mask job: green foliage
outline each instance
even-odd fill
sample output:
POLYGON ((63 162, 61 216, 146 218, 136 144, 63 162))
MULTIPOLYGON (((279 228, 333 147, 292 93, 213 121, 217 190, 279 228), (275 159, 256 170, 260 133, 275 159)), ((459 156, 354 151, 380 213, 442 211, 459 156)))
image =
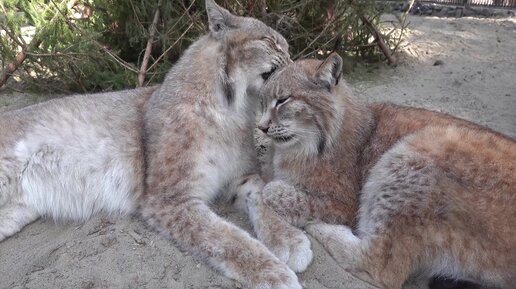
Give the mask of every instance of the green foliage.
MULTIPOLYGON (((160 15, 152 45, 152 51, 146 74, 146 84, 162 81, 167 70, 189 44, 206 31, 206 16, 204 10, 204 1, 194 0, 76 0, 4 0, 0 6, 0 70, 14 60, 21 47, 26 47, 27 57, 15 74, 16 78, 41 89, 52 91, 89 91, 118 89, 135 86, 149 36, 149 31, 155 12, 159 9, 160 15), (25 33, 26 27, 34 27, 35 31, 32 42, 39 38, 42 43, 30 48, 31 39, 25 33)), ((335 50, 342 55, 355 56, 367 59, 380 59, 381 55, 374 44, 371 32, 360 22, 359 14, 365 15, 373 24, 378 24, 381 12, 372 1, 310 0, 217 0, 219 4, 236 14, 256 17, 282 33, 291 44, 291 54, 295 57, 315 57, 335 50)), ((392 47, 397 45, 398 40, 391 37, 386 42, 392 47)))

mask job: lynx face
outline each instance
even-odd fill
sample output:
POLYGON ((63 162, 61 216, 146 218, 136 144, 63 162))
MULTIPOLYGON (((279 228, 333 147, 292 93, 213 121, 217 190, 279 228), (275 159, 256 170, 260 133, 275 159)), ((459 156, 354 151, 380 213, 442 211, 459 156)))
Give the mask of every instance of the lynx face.
POLYGON ((238 92, 246 92, 251 95, 258 95, 259 91, 265 82, 272 74, 276 69, 284 66, 291 62, 289 54, 287 41, 277 32, 260 21, 253 18, 236 16, 221 7, 215 6, 211 7, 208 5, 208 10, 210 33, 213 37, 222 41, 226 56, 225 74, 229 77, 228 82, 238 92))
POLYGON ((241 77, 246 78, 248 94, 258 95, 259 91, 267 79, 272 75, 275 70, 284 66, 291 62, 288 50, 288 45, 286 41, 280 34, 266 26, 258 20, 249 18, 244 22, 249 25, 233 33, 228 38, 227 44, 229 45, 228 64, 234 63, 234 67, 228 66, 228 68, 234 70, 227 73, 236 80, 241 77))
POLYGON ((276 147, 280 149, 287 149, 291 152, 313 155, 323 152, 326 147, 332 143, 333 137, 337 129, 336 124, 343 114, 341 106, 342 99, 336 91, 336 86, 340 77, 341 69, 341 58, 335 54, 323 62, 315 60, 304 60, 293 63, 275 73, 265 85, 262 91, 262 117, 259 123, 259 128, 273 140, 276 147))

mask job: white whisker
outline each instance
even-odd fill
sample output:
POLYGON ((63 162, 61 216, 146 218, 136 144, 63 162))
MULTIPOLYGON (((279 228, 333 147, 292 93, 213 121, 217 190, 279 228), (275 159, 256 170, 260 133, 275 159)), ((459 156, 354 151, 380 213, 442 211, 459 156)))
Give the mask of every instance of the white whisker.
POLYGON ((285 130, 291 134, 293 134, 297 135, 300 133, 311 135, 319 135, 319 131, 314 129, 296 128, 297 129, 285 128, 285 130))

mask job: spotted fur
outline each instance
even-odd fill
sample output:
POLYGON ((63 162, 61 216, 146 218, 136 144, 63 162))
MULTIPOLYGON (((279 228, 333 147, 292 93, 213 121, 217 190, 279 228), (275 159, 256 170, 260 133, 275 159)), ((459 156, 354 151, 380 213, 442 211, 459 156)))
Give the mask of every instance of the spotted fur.
POLYGON ((169 73, 160 89, 150 98, 145 107, 145 140, 147 168, 146 188, 141 205, 143 216, 161 233, 174 239, 180 247, 206 259, 209 263, 224 274, 252 288, 301 288, 294 273, 248 233, 218 216, 208 206, 218 195, 229 200, 235 192, 229 188, 238 188, 247 174, 257 173, 252 133, 259 90, 265 81, 263 75, 289 63, 288 45, 282 36, 256 19, 234 16, 211 1, 206 1, 211 32, 192 45, 169 73))

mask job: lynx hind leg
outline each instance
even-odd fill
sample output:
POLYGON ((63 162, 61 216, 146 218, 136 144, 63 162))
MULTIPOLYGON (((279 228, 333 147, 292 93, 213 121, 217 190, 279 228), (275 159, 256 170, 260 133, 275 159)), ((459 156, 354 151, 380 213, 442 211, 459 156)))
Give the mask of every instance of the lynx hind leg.
POLYGON ((37 219, 38 218, 38 214, 21 202, 16 202, 10 201, 2 206, 0 209, 0 241, 1 241, 11 236, 20 231, 23 227, 37 219))
MULTIPOLYGON (((264 203, 262 195, 263 182, 259 176, 254 176, 247 179, 247 182, 241 184, 238 194, 245 196, 245 204, 254 230, 258 239, 264 243, 280 260, 286 263, 295 272, 302 272, 306 270, 313 258, 310 241, 304 233, 291 225, 279 215, 264 203)), ((266 186, 264 190, 270 190, 272 186, 266 186)), ((237 199, 244 199, 243 197, 237 197, 237 199)))
POLYGON ((341 266, 355 276, 376 286, 388 289, 399 289, 412 273, 420 268, 425 257, 425 244, 428 244, 428 233, 424 217, 429 204, 428 196, 435 180, 425 161, 417 158, 403 144, 397 146, 395 150, 384 155, 372 169, 368 180, 361 191, 361 195, 357 229, 358 238, 348 227, 329 225, 310 225, 305 229, 310 233, 325 247, 341 266))
POLYGON ((16 169, 13 163, 8 160, 0 159, 0 241, 18 232, 26 225, 32 222, 38 217, 36 213, 28 207, 21 201, 21 197, 19 196, 18 179, 16 176, 16 169))
POLYGON ((205 202, 197 198, 181 194, 172 197, 168 196, 152 196, 143 207, 142 215, 148 219, 149 224, 158 229, 161 233, 174 239, 180 247, 205 259, 216 269, 227 277, 234 279, 253 289, 302 289, 296 275, 283 263, 273 255, 266 247, 243 230, 221 218, 212 211, 205 202))

